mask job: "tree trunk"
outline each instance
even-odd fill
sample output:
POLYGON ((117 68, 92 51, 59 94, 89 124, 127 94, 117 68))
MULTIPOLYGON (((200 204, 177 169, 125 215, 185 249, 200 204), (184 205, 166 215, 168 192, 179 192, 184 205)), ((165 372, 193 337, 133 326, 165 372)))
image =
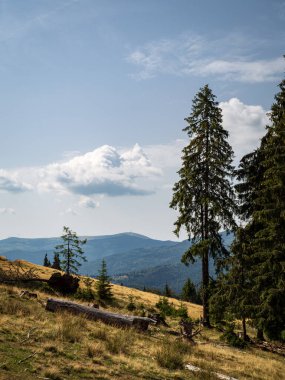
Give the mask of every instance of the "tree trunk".
POLYGON ((243 340, 246 341, 247 341, 247 337, 246 326, 246 321, 245 317, 242 317, 242 322, 243 336, 243 340))
POLYGON ((208 292, 209 284, 209 270, 208 265, 209 267, 208 260, 208 252, 204 252, 202 260, 202 273, 203 279, 202 277, 203 295, 203 325, 206 327, 210 327, 209 314, 209 296, 208 292))
POLYGON ((263 330, 261 329, 257 329, 257 340, 264 341, 264 339, 263 330))
POLYGON ((100 320, 105 323, 122 327, 134 327, 140 330, 144 331, 148 329, 148 324, 154 321, 149 318, 143 317, 131 316, 108 312, 100 309, 97 309, 72 302, 63 300, 53 299, 49 298, 47 302, 46 309, 53 312, 58 311, 67 311, 74 314, 82 314, 87 318, 93 320, 100 320))

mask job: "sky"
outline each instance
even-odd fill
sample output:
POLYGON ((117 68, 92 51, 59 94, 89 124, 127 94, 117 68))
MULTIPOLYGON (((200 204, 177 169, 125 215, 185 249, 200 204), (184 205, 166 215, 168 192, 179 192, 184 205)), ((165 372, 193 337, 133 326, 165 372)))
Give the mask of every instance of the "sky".
POLYGON ((251 0, 245 1, 219 0, 98 0, 0 0, 0 203, 0 240, 11 236, 26 237, 49 237, 61 235, 63 226, 67 226, 81 235, 106 235, 124 232, 134 232, 164 240, 177 240, 172 231, 177 215, 169 206, 180 165, 181 150, 188 142, 187 135, 181 130, 186 126, 184 118, 190 115, 193 97, 205 84, 209 84, 223 112, 223 127, 229 131, 229 140, 235 152, 235 166, 243 155, 257 147, 269 121, 267 116, 285 71, 285 0, 251 0))

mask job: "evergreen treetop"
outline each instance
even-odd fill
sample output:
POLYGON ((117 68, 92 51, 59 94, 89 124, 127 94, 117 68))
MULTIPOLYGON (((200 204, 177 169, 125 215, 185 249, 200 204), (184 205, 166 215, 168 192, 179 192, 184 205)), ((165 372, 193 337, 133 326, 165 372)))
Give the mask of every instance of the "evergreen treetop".
POLYGON ((236 226, 234 216, 236 209, 235 196, 231 181, 233 174, 233 151, 227 140, 229 134, 222 126, 222 113, 210 88, 207 84, 198 92, 193 101, 192 111, 189 117, 185 119, 188 125, 184 128, 190 139, 189 144, 182 150, 182 167, 178 172, 180 179, 173 187, 173 198, 169 206, 179 211, 179 215, 175 224, 175 234, 179 235, 181 228, 185 228, 189 238, 193 243, 183 256, 182 261, 186 264, 194 261, 197 256, 202 257, 203 311, 205 324, 209 325, 208 304, 209 268, 208 260, 210 255, 214 258, 218 269, 222 266, 223 260, 228 254, 220 235, 220 230, 233 230, 236 226))
POLYGON ((87 239, 80 240, 75 232, 71 231, 72 230, 68 227, 63 226, 63 234, 61 238, 63 242, 55 247, 55 254, 57 254, 64 259, 60 260, 62 270, 64 270, 68 275, 77 273, 79 268, 82 264, 77 260, 86 261, 82 247, 87 241, 87 239))

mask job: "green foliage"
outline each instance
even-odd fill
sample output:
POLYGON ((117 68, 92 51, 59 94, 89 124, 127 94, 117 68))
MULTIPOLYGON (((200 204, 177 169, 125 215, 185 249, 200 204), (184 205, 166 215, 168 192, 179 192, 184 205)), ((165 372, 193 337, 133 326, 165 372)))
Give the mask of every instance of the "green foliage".
POLYGON ((186 306, 181 302, 179 308, 175 311, 175 315, 178 317, 183 318, 183 319, 188 318, 188 311, 186 306))
POLYGON ((285 79, 279 85, 280 91, 275 97, 275 102, 272 106, 270 116, 272 125, 267 127, 267 131, 261 142, 260 147, 254 152, 244 157, 241 161, 240 167, 237 173, 240 181, 237 187, 241 204, 241 214, 247 221, 246 232, 247 238, 250 242, 251 255, 247 255, 246 267, 248 268, 247 277, 251 283, 249 293, 252 297, 252 314, 256 327, 264 332, 270 339, 281 339, 281 333, 285 327, 285 268, 284 264, 285 236, 284 232, 285 228, 285 132, 285 79))
POLYGON ((164 295, 167 297, 172 297, 172 291, 167 283, 165 285, 164 291, 164 295))
POLYGON ((223 260, 228 254, 219 233, 222 228, 227 230, 235 228, 234 214, 236 210, 235 197, 230 179, 233 175, 233 168, 232 164, 233 152, 227 141, 228 133, 222 126, 222 113, 210 88, 206 85, 198 92, 193 101, 191 116, 185 119, 188 124, 185 129, 190 139, 189 144, 182 150, 182 167, 179 171, 180 180, 173 187, 173 198, 169 206, 179 211, 179 216, 175 224, 175 232, 178 237, 183 226, 193 243, 183 256, 182 261, 186 264, 194 261, 197 256, 202 258, 203 305, 204 323, 209 324, 208 306, 209 264, 208 260, 210 255, 214 258, 218 269, 222 266, 223 260))
POLYGON ((188 278, 183 286, 181 296, 182 299, 188 302, 190 302, 197 303, 198 299, 198 297, 195 285, 194 284, 191 280, 192 279, 188 278))
POLYGON ((51 264, 48 258, 47 254, 46 252, 44 259, 43 265, 46 267, 51 267, 51 264))
POLYGON ((136 310, 136 308, 137 308, 135 303, 134 302, 134 298, 133 296, 129 296, 129 302, 127 306, 127 310, 132 311, 136 310))
POLYGON ((79 288, 76 292, 74 296, 75 298, 80 299, 85 301, 90 302, 94 300, 95 300, 95 293, 91 290, 93 289, 85 288, 79 288))
POLYGON ((61 261, 61 268, 68 274, 76 274, 81 264, 78 260, 86 261, 82 247, 87 241, 86 239, 80 240, 75 232, 71 231, 69 227, 63 226, 63 234, 61 237, 63 243, 56 246, 55 249, 55 254, 57 254, 63 258, 61 261))
POLYGON ((111 288, 110 279, 107 273, 107 268, 105 260, 103 258, 102 263, 101 269, 99 272, 99 276, 97 277, 96 288, 96 295, 98 300, 101 301, 111 301, 113 298, 113 296, 111 288))
POLYGON ((50 266, 54 269, 61 270, 61 265, 60 261, 59 254, 55 252, 54 255, 53 264, 50 266))
POLYGON ((188 314, 186 306, 181 302, 179 307, 177 310, 174 305, 174 304, 169 302, 168 298, 164 297, 160 297, 159 301, 157 302, 155 306, 160 312, 163 317, 168 316, 184 318, 188 318, 188 314))
POLYGON ((220 338, 220 339, 224 341, 230 345, 237 348, 245 348, 247 345, 247 343, 237 335, 234 331, 234 325, 229 325, 226 330, 222 335, 220 338))

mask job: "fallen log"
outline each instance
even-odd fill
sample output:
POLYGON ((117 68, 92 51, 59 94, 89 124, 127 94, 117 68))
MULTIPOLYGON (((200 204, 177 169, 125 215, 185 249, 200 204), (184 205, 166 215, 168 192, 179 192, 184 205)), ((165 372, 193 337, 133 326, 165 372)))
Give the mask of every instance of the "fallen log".
POLYGON ((122 327, 134 327, 140 330, 144 331, 148 329, 148 325, 154 321, 149 318, 144 317, 132 316, 125 315, 104 311, 104 310, 86 306, 69 301, 63 300, 53 299, 51 298, 47 300, 46 310, 54 312, 59 311, 66 311, 75 314, 82 314, 87 318, 93 320, 99 320, 105 323, 122 327))

